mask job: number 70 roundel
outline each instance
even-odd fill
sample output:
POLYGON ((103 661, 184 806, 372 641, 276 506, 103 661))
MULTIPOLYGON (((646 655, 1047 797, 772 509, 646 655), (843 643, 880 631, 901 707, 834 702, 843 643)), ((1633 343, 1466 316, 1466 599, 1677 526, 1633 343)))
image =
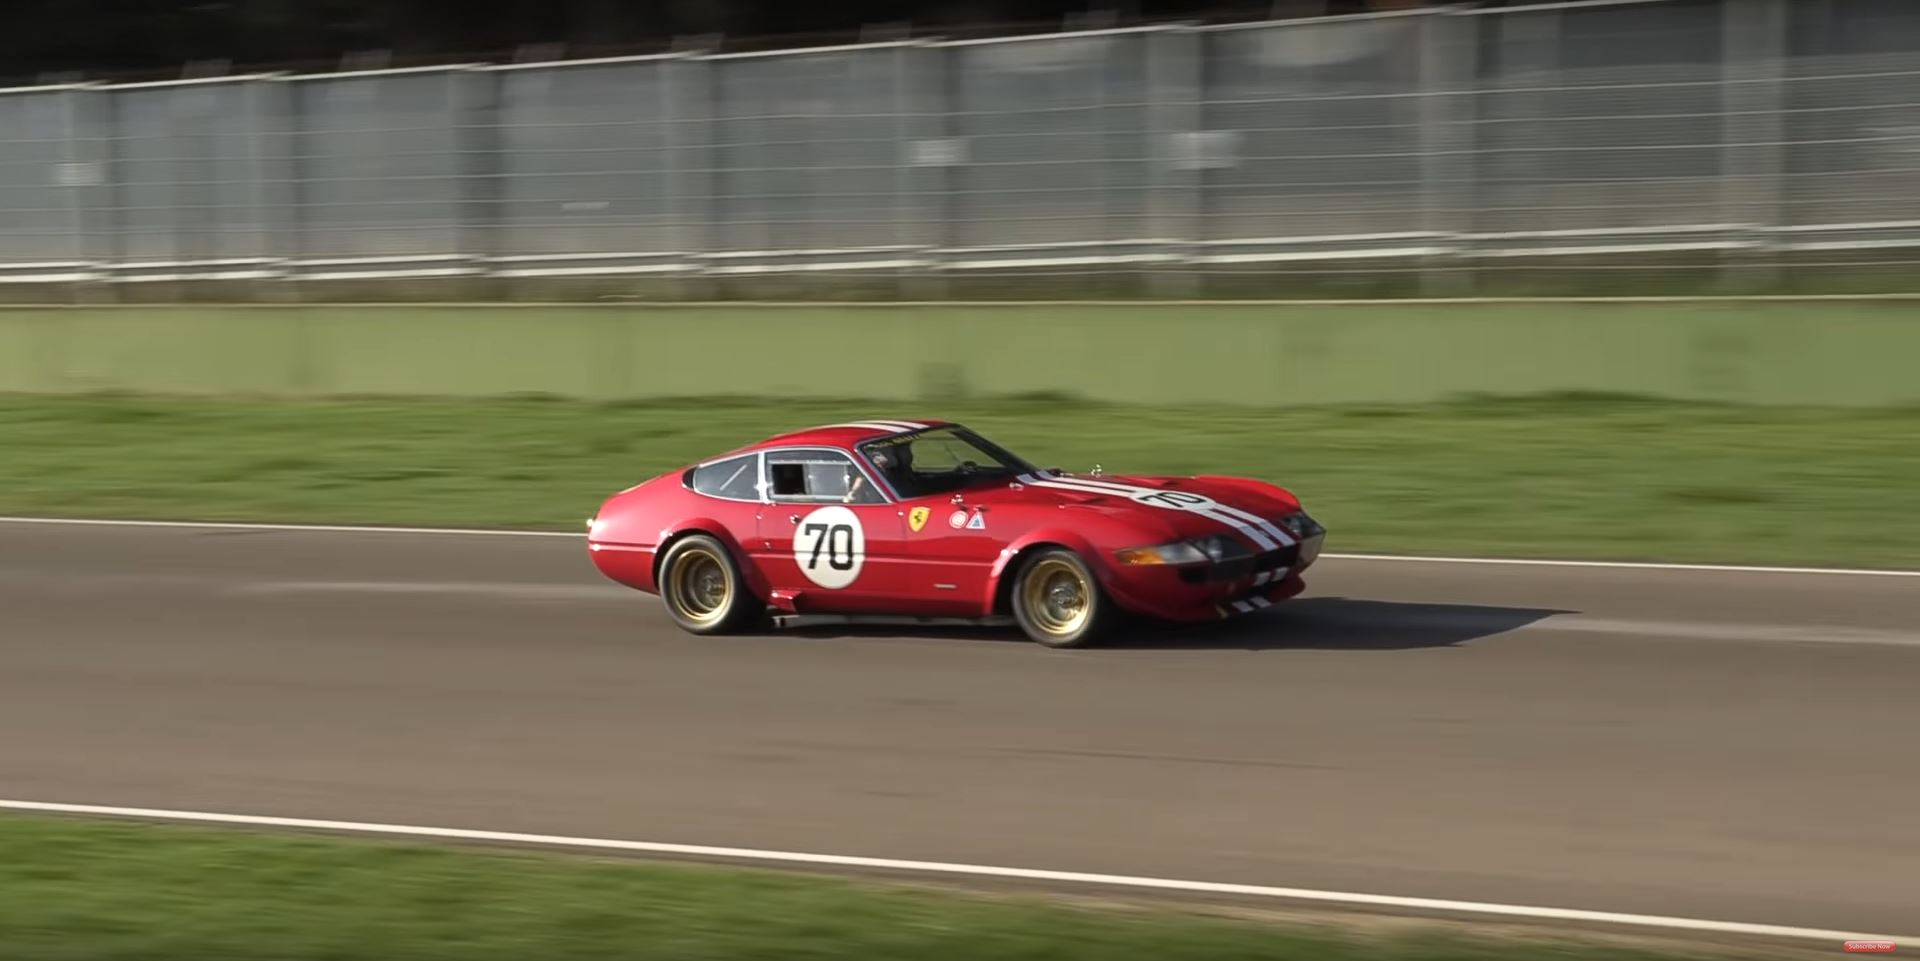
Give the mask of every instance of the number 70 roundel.
POLYGON ((847 587, 857 579, 865 560, 864 531, 858 516, 846 507, 823 507, 804 516, 796 527, 794 543, 794 557, 802 573, 812 582, 826 588, 837 589, 847 587))

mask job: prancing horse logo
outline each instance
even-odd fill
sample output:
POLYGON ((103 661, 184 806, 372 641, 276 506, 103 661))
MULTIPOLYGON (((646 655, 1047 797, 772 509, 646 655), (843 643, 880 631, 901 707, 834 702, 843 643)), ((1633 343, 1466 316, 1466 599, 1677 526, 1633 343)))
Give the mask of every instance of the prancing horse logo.
POLYGON ((916 533, 922 530, 930 516, 930 508, 922 506, 912 508, 909 514, 909 525, 911 530, 916 533))

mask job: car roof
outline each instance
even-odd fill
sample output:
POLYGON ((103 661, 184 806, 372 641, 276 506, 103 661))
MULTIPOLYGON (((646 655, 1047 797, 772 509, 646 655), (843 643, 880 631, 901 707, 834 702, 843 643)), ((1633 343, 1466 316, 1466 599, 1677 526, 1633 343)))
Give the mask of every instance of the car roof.
POLYGON ((815 426, 779 434, 729 453, 739 453, 777 447, 800 446, 824 446, 838 448, 851 448, 858 444, 877 438, 906 434, 941 427, 954 426, 953 422, 942 420, 898 420, 890 419, 870 419, 815 426))

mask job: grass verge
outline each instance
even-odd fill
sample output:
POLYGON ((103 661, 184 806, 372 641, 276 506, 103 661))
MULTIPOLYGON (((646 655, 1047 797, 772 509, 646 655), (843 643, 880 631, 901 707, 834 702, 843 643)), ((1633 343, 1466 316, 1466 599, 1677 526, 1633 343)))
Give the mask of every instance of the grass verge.
POLYGON ((8 961, 322 961, 435 961, 584 961, 588 959, 663 958, 709 961, 840 959, 1016 959, 1380 961, 1656 961, 1735 955, 1660 945, 1437 933, 1437 928, 1372 929, 1268 923, 1187 913, 1059 904, 729 868, 598 861, 581 858, 9 815, 0 818, 0 951, 8 961))
POLYGON ((1046 398, 964 402, 935 410, 841 402, 786 402, 740 399, 604 404, 543 399, 306 401, 0 396, 0 512, 64 516, 580 528, 605 495, 652 474, 783 429, 864 416, 941 416, 965 421, 1043 465, 1122 472, 1227 472, 1260 476, 1292 487, 1332 529, 1329 550, 1818 565, 1920 566, 1920 514, 1910 499, 1920 463, 1920 409, 1874 411, 1740 407, 1601 397, 1471 401, 1429 406, 1284 409, 1113 407, 1046 398))

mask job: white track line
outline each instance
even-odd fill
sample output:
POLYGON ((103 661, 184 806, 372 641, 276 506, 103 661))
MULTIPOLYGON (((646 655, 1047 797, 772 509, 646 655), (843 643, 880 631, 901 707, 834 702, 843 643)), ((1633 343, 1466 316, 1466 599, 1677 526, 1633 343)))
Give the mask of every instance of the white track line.
POLYGON ((306 525, 259 523, 46 518, 0 516, 0 523, 6 524, 228 530, 323 533, 381 533, 390 534, 580 538, 585 534, 555 531, 366 526, 306 525))
MULTIPOLYGON (((478 301, 373 302, 332 304, 281 302, 187 304, 183 303, 0 304, 0 311, 170 311, 231 312, 253 310, 364 311, 390 309, 429 310, 627 310, 698 309, 702 310, 833 309, 899 310, 905 308, 1131 308, 1144 310, 1201 307, 1266 307, 1345 306, 1371 308, 1414 307, 1437 305, 1566 304, 1642 304, 1697 303, 1904 302, 1920 299, 1919 292, 1805 294, 1481 297, 1401 298, 1071 300, 787 301, 478 301)), ((64 89, 53 85, 41 89, 64 89)))
MULTIPOLYGON (((1674 571, 1900 577, 1920 577, 1920 570, 1761 566, 1555 559, 1493 558, 1328 552, 1319 556, 1326 559, 1380 562, 1655 570, 1674 571)), ((369 533, 461 536, 502 536, 548 538, 579 538, 585 535, 560 531, 370 526, 307 525, 263 523, 128 520, 0 516, 0 524, 269 531, 303 533, 369 533)))
POLYGON ((1753 936, 1844 941, 1850 939, 1912 941, 1920 939, 1857 932, 1546 907, 1105 874, 723 847, 343 821, 13 800, 0 800, 0 809, 35 812, 319 830, 357 834, 467 840, 552 847, 596 849, 757 862, 776 862, 1093 885, 1401 908, 1414 910, 1477 914, 1661 928, 1753 936))
POLYGON ((1550 559, 1491 558, 1403 555, 1322 553, 1323 558, 1384 562, 1432 563, 1593 568, 1637 569, 1679 571, 1789 574, 1816 574, 1860 576, 1920 577, 1920 570, 1764 566, 1550 559))

